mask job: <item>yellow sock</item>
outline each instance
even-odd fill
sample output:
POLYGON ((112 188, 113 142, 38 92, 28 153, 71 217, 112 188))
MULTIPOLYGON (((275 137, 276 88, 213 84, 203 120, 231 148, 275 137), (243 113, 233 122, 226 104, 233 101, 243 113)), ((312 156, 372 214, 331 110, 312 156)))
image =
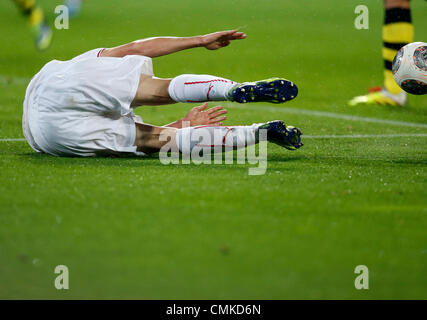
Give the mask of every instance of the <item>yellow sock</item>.
POLYGON ((14 0, 15 3, 23 14, 27 16, 30 24, 32 27, 37 25, 43 21, 44 19, 44 14, 42 9, 36 5, 36 1, 34 0, 14 0))
POLYGON ((38 7, 35 8, 35 9, 31 11, 31 13, 29 17, 29 22, 32 27, 39 24, 40 23, 44 20, 44 14, 42 9, 38 7))
POLYGON ((32 10, 30 9, 34 7, 35 7, 35 0, 14 0, 14 1, 20 9, 22 11, 32 10))
POLYGON ((382 52, 384 61, 384 86, 391 94, 397 94, 403 91, 396 83, 391 72, 392 68, 392 62, 397 51, 406 44, 413 42, 414 34, 414 30, 411 19, 410 9, 398 8, 393 8, 385 10, 385 20, 382 32, 383 38, 383 48, 382 52))

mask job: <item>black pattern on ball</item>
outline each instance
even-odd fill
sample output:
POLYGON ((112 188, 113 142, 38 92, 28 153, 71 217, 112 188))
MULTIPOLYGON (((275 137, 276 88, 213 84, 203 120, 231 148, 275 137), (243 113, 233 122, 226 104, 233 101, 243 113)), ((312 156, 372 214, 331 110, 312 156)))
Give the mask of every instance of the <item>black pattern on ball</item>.
POLYGON ((419 81, 417 80, 410 79, 403 81, 401 84, 402 89, 403 89, 407 92, 416 95, 422 95, 427 93, 427 85, 424 84, 424 85, 419 81))
POLYGON ((413 57, 415 66, 422 70, 422 71, 426 71, 427 69, 427 46, 421 46, 415 49, 413 57))
POLYGON ((401 48, 396 54, 393 60, 392 65, 392 71, 394 75, 398 70, 401 64, 402 59, 404 50, 404 48, 401 48))

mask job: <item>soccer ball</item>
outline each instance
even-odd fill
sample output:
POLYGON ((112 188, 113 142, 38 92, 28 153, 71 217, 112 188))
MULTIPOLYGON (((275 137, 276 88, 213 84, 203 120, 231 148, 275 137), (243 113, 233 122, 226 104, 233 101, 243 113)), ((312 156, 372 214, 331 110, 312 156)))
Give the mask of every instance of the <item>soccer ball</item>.
POLYGON ((414 42, 402 47, 397 53, 392 64, 392 70, 395 81, 402 89, 409 93, 417 95, 422 95, 427 93, 427 43, 421 42, 414 42))

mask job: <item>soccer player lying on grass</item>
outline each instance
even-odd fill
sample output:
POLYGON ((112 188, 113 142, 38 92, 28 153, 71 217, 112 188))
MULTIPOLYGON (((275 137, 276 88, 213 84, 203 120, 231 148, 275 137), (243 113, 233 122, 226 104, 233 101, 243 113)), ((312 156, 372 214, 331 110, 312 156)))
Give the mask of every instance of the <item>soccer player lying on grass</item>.
MULTIPOLYGON (((267 140, 292 150, 298 148, 302 145, 300 138, 301 132, 298 128, 287 127, 282 120, 248 126, 224 127, 221 122, 225 119, 223 107, 217 107, 205 110, 206 104, 192 109, 186 117, 171 124, 162 127, 145 124, 133 112, 133 108, 144 105, 162 105, 180 102, 231 101, 242 103, 254 101, 285 102, 295 98, 298 92, 297 87, 290 81, 278 78, 243 84, 215 76, 184 74, 171 79, 161 79, 153 76, 151 58, 165 55, 189 48, 202 47, 213 50, 228 46, 232 40, 244 39, 246 34, 234 30, 183 38, 165 37, 151 38, 134 42, 113 48, 95 49, 67 61, 53 60, 46 64, 33 78, 27 88, 24 104, 23 129, 26 139, 34 150, 57 156, 88 156, 149 153, 158 152, 167 142, 161 137, 168 136, 182 154, 189 154, 198 143, 191 137, 203 135, 221 136, 221 146, 237 148, 258 143, 259 128, 267 129, 267 140), (188 121, 191 127, 183 127, 183 121, 188 121)), ((219 146, 211 144, 211 148, 219 146)))

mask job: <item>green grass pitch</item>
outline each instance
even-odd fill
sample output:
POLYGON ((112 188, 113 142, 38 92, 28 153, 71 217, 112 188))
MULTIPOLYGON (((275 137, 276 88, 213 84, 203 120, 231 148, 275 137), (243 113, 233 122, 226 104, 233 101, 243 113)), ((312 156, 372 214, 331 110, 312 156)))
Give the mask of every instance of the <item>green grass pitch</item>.
MULTIPOLYGON (((427 298, 427 98, 411 96, 406 108, 368 107, 347 107, 346 102, 353 96, 364 93, 368 87, 382 84, 381 31, 383 15, 382 1, 317 1, 313 0, 285 1, 222 0, 210 1, 112 1, 88 0, 81 15, 70 22, 70 30, 55 30, 53 46, 45 54, 35 51, 28 28, 11 1, 0 1, 1 50, 0 55, 0 139, 22 138, 21 119, 26 82, 50 59, 67 59, 92 48, 113 46, 140 38, 158 35, 186 36, 240 27, 249 37, 215 53, 200 48, 154 60, 155 75, 169 77, 183 73, 208 73, 243 81, 282 76, 293 80, 300 88, 299 98, 283 105, 252 104, 248 105, 222 104, 230 110, 227 124, 248 124, 279 119, 300 127, 306 136, 303 149, 293 152, 268 144, 268 170, 264 176, 248 176, 249 165, 162 165, 157 158, 58 158, 34 153, 24 141, 0 141, 0 298, 70 298, 226 299, 230 298, 257 299, 315 298, 362 299, 427 298), (54 267, 61 264, 68 265, 70 273, 70 291, 57 291, 54 286, 54 267), (356 30, 354 8, 362 2, 369 6, 369 30, 356 30), (369 290, 355 290, 354 267, 366 264, 370 273, 369 290), (346 138, 322 137, 331 135, 351 136, 346 138)), ((191 105, 140 108, 137 112, 146 122, 161 125, 184 115, 191 105)), ((411 1, 417 41, 427 40, 424 1, 411 1)), ((42 1, 50 19, 54 19, 53 8, 61 1, 42 1)))

